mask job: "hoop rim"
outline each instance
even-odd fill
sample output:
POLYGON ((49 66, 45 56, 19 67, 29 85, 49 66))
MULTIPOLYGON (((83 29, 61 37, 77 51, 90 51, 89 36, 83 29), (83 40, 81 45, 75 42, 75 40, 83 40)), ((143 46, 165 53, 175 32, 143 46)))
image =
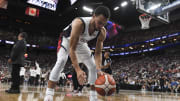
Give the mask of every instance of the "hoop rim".
POLYGON ((141 29, 149 29, 150 28, 149 24, 152 18, 152 16, 145 13, 144 13, 140 15, 139 18, 139 19, 141 23, 141 29), (147 17, 146 18, 146 16, 147 16, 147 17))
POLYGON ((139 18, 143 20, 146 19, 147 19, 151 20, 152 18, 152 16, 145 13, 144 13, 140 15, 139 14, 139 18), (140 18, 144 16, 149 16, 149 18, 140 18))
POLYGON ((142 14, 138 16, 147 16, 147 14, 145 13, 142 14))

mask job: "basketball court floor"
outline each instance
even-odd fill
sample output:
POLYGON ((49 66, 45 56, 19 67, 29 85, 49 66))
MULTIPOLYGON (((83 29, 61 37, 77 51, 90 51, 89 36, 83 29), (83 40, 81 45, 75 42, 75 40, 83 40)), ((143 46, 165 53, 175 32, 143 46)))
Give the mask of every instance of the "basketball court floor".
MULTIPOLYGON (((142 91, 124 90, 120 90, 119 94, 114 94, 113 96, 107 97, 98 96, 98 101, 180 101, 180 93, 166 93, 156 92, 142 91)), ((23 86, 21 88, 21 93, 19 94, 9 94, 5 93, 5 89, 8 89, 10 85, 0 84, 0 101, 43 101, 45 94, 45 87, 41 87, 23 86)), ((88 88, 83 89, 83 92, 81 93, 73 93, 72 94, 70 86, 65 88, 56 88, 56 92, 54 97, 54 101, 89 101, 89 95, 88 88)))

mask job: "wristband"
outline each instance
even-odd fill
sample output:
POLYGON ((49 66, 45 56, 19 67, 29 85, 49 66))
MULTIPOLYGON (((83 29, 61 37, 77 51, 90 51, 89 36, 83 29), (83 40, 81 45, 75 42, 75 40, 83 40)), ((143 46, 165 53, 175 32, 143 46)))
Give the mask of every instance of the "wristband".
POLYGON ((101 72, 101 69, 96 69, 97 74, 99 72, 101 72))

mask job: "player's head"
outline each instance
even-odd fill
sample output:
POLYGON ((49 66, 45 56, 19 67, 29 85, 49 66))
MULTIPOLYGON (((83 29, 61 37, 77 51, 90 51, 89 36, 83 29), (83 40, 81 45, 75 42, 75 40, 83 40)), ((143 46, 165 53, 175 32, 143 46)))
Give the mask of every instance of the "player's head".
POLYGON ((101 28, 105 26, 110 17, 111 13, 110 15, 110 11, 108 7, 104 6, 98 6, 95 10, 93 14, 93 17, 96 30, 100 30, 101 28))
POLYGON ((18 39, 19 40, 26 39, 27 37, 27 36, 26 32, 21 32, 20 34, 19 32, 18 39))
POLYGON ((105 58, 108 58, 110 54, 109 52, 105 52, 104 55, 105 58))

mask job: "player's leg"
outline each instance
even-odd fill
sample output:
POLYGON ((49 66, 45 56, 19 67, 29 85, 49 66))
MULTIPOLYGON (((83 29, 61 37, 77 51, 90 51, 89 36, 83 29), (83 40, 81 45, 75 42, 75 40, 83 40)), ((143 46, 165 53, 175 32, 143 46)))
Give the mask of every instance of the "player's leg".
POLYGON ((97 78, 96 67, 93 55, 91 53, 90 49, 87 44, 82 44, 77 46, 77 50, 76 53, 78 58, 77 58, 79 63, 84 63, 88 69, 88 84, 89 82, 91 87, 90 94, 90 101, 97 101, 97 94, 95 90, 95 86, 94 86, 96 78, 97 78))
POLYGON ((95 81, 97 77, 96 68, 94 57, 91 53, 90 49, 87 44, 80 44, 82 45, 78 45, 77 48, 76 52, 77 58, 79 63, 83 63, 88 69, 89 74, 88 72, 89 77, 88 75, 88 80, 90 84, 94 85, 95 81))
POLYGON ((53 101, 54 89, 56 85, 56 84, 60 77, 60 73, 63 69, 67 61, 68 57, 68 53, 65 49, 61 47, 59 51, 58 51, 56 64, 55 65, 52 70, 50 74, 50 75, 48 83, 48 88, 46 90, 46 96, 44 100, 45 101, 53 101))
POLYGON ((89 71, 89 72, 88 75, 89 73, 88 79, 88 83, 89 81, 91 89, 90 92, 90 101, 97 101, 97 94, 95 90, 95 81, 97 78, 96 67, 94 59, 94 57, 92 57, 88 59, 83 62, 87 67, 89 71))

